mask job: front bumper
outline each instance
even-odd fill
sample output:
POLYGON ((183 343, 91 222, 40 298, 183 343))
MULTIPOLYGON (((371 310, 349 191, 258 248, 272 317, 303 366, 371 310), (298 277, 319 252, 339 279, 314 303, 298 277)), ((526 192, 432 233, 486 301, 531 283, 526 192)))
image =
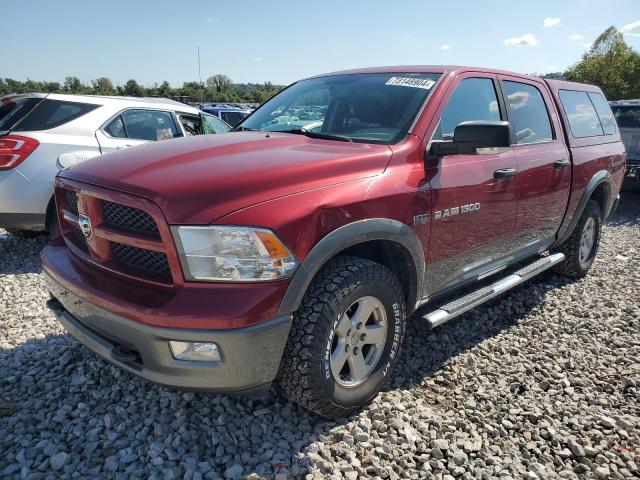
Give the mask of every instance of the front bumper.
POLYGON ((47 303, 63 326, 84 345, 108 361, 136 375, 156 383, 180 389, 200 390, 251 395, 265 394, 277 373, 291 323, 291 316, 278 317, 269 321, 243 328, 218 330, 201 330, 154 327, 130 320, 86 301, 66 288, 45 272, 48 288, 53 298, 47 303), (215 342, 219 347, 221 360, 216 362, 179 361, 173 358, 168 344, 169 340, 205 342, 215 342))

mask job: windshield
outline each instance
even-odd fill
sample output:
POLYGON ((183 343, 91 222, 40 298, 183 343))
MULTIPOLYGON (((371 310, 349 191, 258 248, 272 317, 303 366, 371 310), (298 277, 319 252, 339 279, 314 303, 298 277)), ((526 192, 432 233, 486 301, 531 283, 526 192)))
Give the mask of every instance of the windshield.
POLYGON ((391 144, 396 143, 405 136, 437 80, 441 74, 355 74, 328 76, 300 81, 269 100, 235 129, 240 130, 252 130, 314 134, 320 138, 333 138, 358 142, 391 144))

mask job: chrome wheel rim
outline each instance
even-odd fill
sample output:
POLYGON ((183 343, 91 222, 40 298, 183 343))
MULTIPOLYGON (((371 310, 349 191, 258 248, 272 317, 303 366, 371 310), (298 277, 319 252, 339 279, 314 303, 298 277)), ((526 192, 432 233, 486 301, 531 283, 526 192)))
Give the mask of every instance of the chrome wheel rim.
POLYGON ((331 371, 335 381, 340 385, 346 387, 354 387, 365 381, 371 374, 379 363, 386 343, 388 326, 386 309, 380 300, 372 296, 364 296, 353 302, 339 318, 334 328, 330 361, 331 371))
POLYGON ((581 266, 585 266, 588 262, 591 256, 595 241, 596 229, 596 223, 594 217, 589 217, 585 223, 582 233, 580 241, 579 252, 579 261, 581 266))

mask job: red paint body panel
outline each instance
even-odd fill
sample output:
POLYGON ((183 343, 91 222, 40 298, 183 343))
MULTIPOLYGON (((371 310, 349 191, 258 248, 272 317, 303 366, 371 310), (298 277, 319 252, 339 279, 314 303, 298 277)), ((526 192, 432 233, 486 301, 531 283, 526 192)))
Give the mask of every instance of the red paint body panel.
POLYGON ((224 329, 244 327, 274 318, 281 299, 288 285, 288 280, 249 285, 223 284, 186 283, 183 287, 168 291, 151 285, 141 285, 128 279, 110 274, 80 260, 67 247, 60 236, 43 250, 43 268, 64 287, 95 305, 127 318, 152 326, 194 329, 224 329))
POLYGON ((64 178, 101 186, 107 178, 109 187, 147 198, 159 206, 170 224, 207 224, 232 211, 276 198, 330 185, 378 175, 386 168, 392 151, 385 145, 339 142, 313 139, 300 135, 254 132, 237 132, 229 134, 188 137, 139 146, 134 149, 114 152, 86 162, 63 173, 64 178))
MULTIPOLYGON (((588 182, 600 169, 611 172, 613 195, 617 194, 624 171, 624 148, 616 135, 609 144, 593 145, 567 137, 565 113, 558 107, 557 90, 568 86, 564 82, 543 82, 533 77, 494 70, 462 67, 411 66, 356 70, 342 73, 390 72, 443 73, 405 139, 395 145, 347 143, 279 133, 244 132, 170 140, 109 154, 61 172, 57 186, 80 190, 88 195, 143 209, 155 219, 172 272, 172 284, 162 285, 127 276, 101 262, 96 263, 60 238, 43 252, 44 268, 68 289, 95 304, 136 321, 158 326, 205 329, 237 328, 274 318, 290 281, 251 284, 185 283, 169 225, 197 224, 251 225, 273 229, 302 262, 317 243, 335 229, 362 219, 387 218, 409 225, 422 243, 427 263, 426 276, 439 279, 433 290, 462 275, 471 264, 495 260, 530 241, 556 234, 558 227, 570 219, 588 182), (547 101, 556 139, 546 144, 514 146, 502 154, 447 156, 436 162, 425 160, 425 151, 445 102, 459 79, 476 75, 535 83, 547 101), (434 211, 480 202, 480 210, 433 222, 434 211), (519 175, 507 181, 493 179, 495 169, 516 167, 519 175), (562 171, 552 168, 555 160, 570 156, 573 166, 562 171), (414 224, 414 216, 429 214, 429 223, 414 224)), ((139 247, 153 249, 154 245, 96 224, 98 238, 126 242, 139 247)), ((62 194, 57 192, 59 208, 62 194)), ((65 226, 62 234, 71 235, 65 226)))

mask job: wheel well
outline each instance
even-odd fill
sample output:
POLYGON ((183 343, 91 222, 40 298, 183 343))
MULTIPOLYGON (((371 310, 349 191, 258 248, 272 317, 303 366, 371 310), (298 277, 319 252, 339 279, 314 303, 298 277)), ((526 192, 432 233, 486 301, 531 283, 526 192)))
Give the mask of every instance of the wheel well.
POLYGON ((605 210, 608 208, 609 196, 609 186, 603 182, 598 185, 594 190, 590 197, 590 198, 598 203, 600 207, 603 218, 606 217, 607 213, 605 210))
POLYGON ((395 274, 399 281, 403 290, 406 303, 409 310, 416 303, 417 276, 416 269, 413 258, 408 250, 400 244, 390 240, 373 240, 351 246, 335 255, 336 256, 348 255, 367 259, 381 264, 387 267, 395 274))

